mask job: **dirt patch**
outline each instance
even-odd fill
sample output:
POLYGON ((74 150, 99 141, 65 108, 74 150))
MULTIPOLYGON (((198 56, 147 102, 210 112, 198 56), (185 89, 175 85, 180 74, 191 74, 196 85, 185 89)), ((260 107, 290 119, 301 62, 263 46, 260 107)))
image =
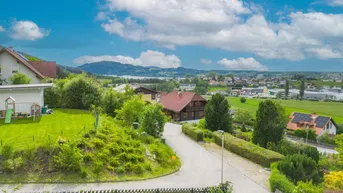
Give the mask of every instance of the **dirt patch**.
MULTIPOLYGON (((269 189, 269 182, 270 172, 261 166, 252 162, 233 153, 224 149, 224 162, 238 169, 246 176, 257 183, 261 185, 267 189, 269 189)), ((201 145, 207 150, 221 159, 221 147, 213 143, 202 143, 201 145)))

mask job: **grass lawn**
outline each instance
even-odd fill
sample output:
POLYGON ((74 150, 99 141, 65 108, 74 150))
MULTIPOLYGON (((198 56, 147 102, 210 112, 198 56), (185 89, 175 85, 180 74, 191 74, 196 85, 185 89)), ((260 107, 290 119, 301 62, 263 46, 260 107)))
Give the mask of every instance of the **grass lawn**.
POLYGON ((209 86, 208 88, 208 92, 221 91, 227 91, 228 89, 228 87, 213 86, 209 86))
POLYGON ((73 138, 77 135, 82 135, 83 127, 87 130, 93 128, 94 118, 90 112, 81 110, 61 109, 56 109, 52 115, 45 115, 40 117, 33 121, 33 118, 18 119, 12 120, 11 124, 4 124, 4 119, 0 119, 0 139, 3 145, 7 143, 12 144, 15 150, 21 150, 25 149, 29 146, 35 144, 36 147, 45 143, 49 140, 57 141, 58 137, 61 136, 69 138, 73 138))
MULTIPOLYGON (((280 102, 285 108, 287 113, 289 114, 294 111, 299 112, 308 113, 312 113, 314 112, 320 115, 333 117, 332 118, 338 123, 343 123, 343 103, 327 102, 308 101, 286 100, 274 100, 272 101, 280 102)), ((228 97, 229 102, 234 109, 240 108, 248 110, 252 112, 255 117, 256 110, 257 112, 259 102, 263 100, 264 99, 253 99, 247 98, 247 99, 246 103, 241 103, 239 97, 228 97)))

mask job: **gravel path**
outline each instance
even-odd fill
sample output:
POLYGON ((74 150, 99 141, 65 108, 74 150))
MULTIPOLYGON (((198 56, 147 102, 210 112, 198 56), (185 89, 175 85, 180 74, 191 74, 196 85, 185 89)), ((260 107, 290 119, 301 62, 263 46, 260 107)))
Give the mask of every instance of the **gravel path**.
MULTIPOLYGON (((182 134, 180 125, 167 123, 165 127, 164 136, 168 145, 176 151, 177 155, 181 158, 182 164, 180 171, 171 175, 151 180, 131 182, 109 183, 70 184, 23 184, 18 192, 32 192, 55 191, 71 191, 90 190, 113 189, 137 189, 160 188, 179 188, 202 187, 219 185, 220 181, 221 167, 221 161, 218 156, 210 152, 197 143, 182 134)), ((233 183, 235 193, 265 193, 270 192, 264 187, 263 183, 256 182, 243 171, 239 168, 231 165, 226 162, 224 164, 224 181, 229 181, 233 183)), ((8 190, 13 189, 14 185, 0 185, 0 190, 8 190)))

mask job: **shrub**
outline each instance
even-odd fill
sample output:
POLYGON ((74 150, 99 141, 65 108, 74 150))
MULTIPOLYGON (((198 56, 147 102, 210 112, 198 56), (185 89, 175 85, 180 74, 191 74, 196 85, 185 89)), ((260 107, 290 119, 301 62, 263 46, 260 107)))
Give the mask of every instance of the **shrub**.
POLYGON ((281 160, 278 164, 278 168, 280 172, 281 172, 285 175, 295 184, 299 181, 308 181, 313 180, 314 183, 317 184, 321 182, 321 176, 319 173, 316 162, 312 159, 304 155, 300 154, 296 154, 294 155, 286 156, 285 159, 281 160))
POLYGON ((193 127, 188 124, 183 124, 182 127, 182 132, 189 136, 190 137, 194 140, 198 142, 201 141, 203 141, 204 137, 204 133, 203 130, 199 129, 195 127, 193 127))
POLYGON ((251 142, 252 140, 252 132, 236 132, 235 136, 238 138, 242 139, 246 141, 251 142))
POLYGON ((125 173, 125 168, 121 166, 116 168, 115 167, 115 171, 117 174, 121 174, 125 173))
POLYGON ((99 149, 105 146, 105 142, 102 140, 98 138, 94 138, 92 142, 93 142, 94 146, 99 149))
POLYGON ((12 145, 8 144, 5 144, 1 150, 1 155, 2 155, 4 159, 8 159, 12 158, 14 154, 14 150, 12 145))
POLYGON ((343 171, 340 171, 336 172, 330 172, 329 174, 325 175, 325 178, 324 185, 327 189, 332 190, 343 190, 343 171))
POLYGON ((134 165, 133 166, 133 172, 137 174, 142 174, 144 171, 144 169, 142 165, 140 164, 136 164, 134 165))
POLYGON ((312 181, 306 182, 302 182, 300 181, 297 186, 293 192, 294 193, 323 193, 324 190, 323 189, 322 185, 313 185, 312 181))
POLYGON ((277 169, 277 163, 273 163, 271 166, 271 175, 269 180, 271 192, 275 192, 276 190, 277 189, 284 193, 293 193, 294 188, 295 190, 295 185, 284 175, 277 169))
POLYGON ((124 164, 125 171, 128 172, 132 172, 133 170, 133 164, 130 162, 128 162, 124 164))
POLYGON ((58 156, 54 156, 54 161, 55 167, 64 171, 80 171, 81 169, 81 164, 83 160, 82 153, 81 155, 81 150, 76 147, 73 143, 68 143, 61 145, 61 151, 56 155, 58 156))
POLYGON ((119 162, 118 158, 113 158, 113 156, 110 160, 110 162, 109 162, 111 166, 116 167, 120 166, 120 162, 119 162))
POLYGON ((101 161, 95 161, 94 164, 93 171, 95 174, 99 174, 102 170, 104 166, 104 163, 101 161))
MULTIPOLYGON (((306 139, 307 135, 307 131, 302 129, 298 129, 300 130, 295 130, 294 133, 295 136, 306 139)), ((308 139, 313 140, 317 141, 315 140, 317 140, 317 136, 315 132, 315 130, 311 130, 313 129, 309 130, 308 131, 308 139)))
POLYGON ((305 145, 297 143, 294 143, 286 140, 282 140, 273 150, 282 154, 286 156, 289 155, 300 154, 304 154, 317 162, 319 161, 319 152, 316 147, 308 146, 310 145, 305 145))
POLYGON ((172 157, 176 155, 175 154, 167 145, 163 144, 160 142, 156 142, 153 144, 148 145, 148 148, 150 152, 156 156, 156 161, 163 166, 173 167, 176 166, 180 165, 180 161, 179 159, 173 160, 172 157))
MULTIPOLYGON (((224 141, 224 147, 228 150, 239 155, 248 159, 256 163, 266 167, 269 167, 271 163, 278 161, 282 159, 283 159, 283 155, 280 154, 267 149, 265 149, 254 144, 235 137, 230 134, 226 133, 225 132, 224 141)), ((219 146, 222 143, 221 134, 217 132, 214 132, 214 140, 219 146)))
POLYGON ((201 129, 206 129, 206 122, 205 118, 204 118, 200 119, 200 120, 197 126, 197 127, 201 129))
POLYGON ((82 178, 86 178, 88 175, 87 169, 86 171, 83 167, 80 172, 80 177, 82 178))
POLYGON ((89 162, 93 161, 94 157, 92 153, 88 152, 87 151, 84 155, 83 159, 85 162, 89 162))
POLYGON ((29 147, 24 151, 24 155, 27 160, 32 161, 35 159, 36 149, 35 147, 29 147))
POLYGON ((241 97, 240 100, 241 103, 245 103, 246 102, 246 98, 245 97, 241 97))
POLYGON ((57 108, 61 107, 62 97, 62 91, 56 86, 51 87, 53 88, 48 88, 44 90, 44 100, 45 104, 48 104, 50 108, 57 108))
POLYGON ((326 144, 336 145, 335 139, 334 137, 330 137, 326 131, 325 133, 318 137, 318 141, 322 143, 328 143, 326 144))
POLYGON ((22 168, 24 166, 24 162, 22 158, 23 157, 19 157, 15 159, 8 159, 2 163, 2 165, 6 172, 10 172, 9 173, 22 168))
POLYGON ((16 73, 12 76, 11 75, 10 79, 12 83, 12 84, 16 85, 21 84, 30 84, 31 80, 31 78, 30 78, 24 74, 18 72, 16 73))

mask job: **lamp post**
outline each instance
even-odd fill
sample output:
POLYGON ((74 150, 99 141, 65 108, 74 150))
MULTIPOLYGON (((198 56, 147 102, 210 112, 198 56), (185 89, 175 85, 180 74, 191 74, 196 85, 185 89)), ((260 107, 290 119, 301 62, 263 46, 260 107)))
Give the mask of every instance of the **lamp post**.
POLYGON ((222 153, 221 168, 221 184, 223 184, 223 161, 224 163, 223 159, 224 145, 224 132, 225 131, 221 130, 216 131, 222 134, 222 153))

